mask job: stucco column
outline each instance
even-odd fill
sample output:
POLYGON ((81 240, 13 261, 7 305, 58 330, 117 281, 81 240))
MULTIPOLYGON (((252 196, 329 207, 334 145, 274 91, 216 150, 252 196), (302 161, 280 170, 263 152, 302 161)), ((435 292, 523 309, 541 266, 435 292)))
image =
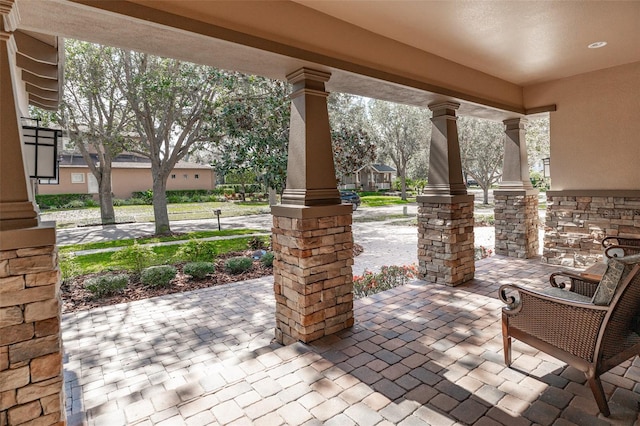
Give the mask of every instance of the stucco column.
POLYGON ((527 151, 525 138, 526 134, 525 127, 528 120, 521 118, 515 118, 504 121, 505 127, 504 160, 502 181, 498 189, 494 191, 495 205, 495 248, 496 254, 521 258, 530 258, 537 255, 539 246, 538 231, 538 191, 534 189, 530 181, 527 151))
POLYGON ((12 32, 16 28, 18 14, 14 3, 7 0, 0 2, 0 236, 0 425, 14 424, 53 425, 64 424, 64 401, 62 355, 60 328, 60 284, 54 224, 40 224, 32 201, 22 154, 21 131, 16 95, 19 87, 15 79, 15 47, 12 32))
POLYGON ((463 180, 458 136, 456 111, 460 105, 452 102, 445 102, 428 106, 433 112, 428 181, 424 195, 417 196, 418 210, 418 246, 419 276, 423 279, 452 286, 458 285, 473 279, 475 271, 474 257, 473 208, 474 195, 468 195, 463 180))
POLYGON ((452 102, 445 102, 436 104, 428 105, 432 112, 432 128, 430 148, 428 183, 425 189, 425 195, 467 195, 467 190, 463 180, 460 151, 458 136, 456 111, 460 105, 452 102))
POLYGON ((325 91, 324 83, 330 79, 330 74, 306 68, 302 68, 286 76, 294 88, 291 96, 290 138, 289 140, 286 188, 283 193, 282 204, 302 205, 307 206, 340 204, 340 196, 336 182, 327 106, 328 92, 325 91))
POLYGON ((37 214, 31 197, 22 150, 20 118, 17 109, 16 87, 12 78, 12 68, 15 68, 15 57, 16 47, 12 32, 17 24, 17 9, 5 6, 0 9, 2 16, 0 24, 0 95, 0 230, 24 228, 37 226, 38 222, 37 214))
POLYGON ((273 220, 272 243, 275 256, 274 263, 274 290, 276 301, 276 339, 281 343, 288 344, 298 341, 309 342, 344 329, 353 325, 353 269, 352 206, 341 204, 335 174, 326 99, 329 94, 323 89, 331 74, 319 71, 303 68, 292 73, 288 77, 293 86, 286 186, 281 205, 272 207, 273 220))

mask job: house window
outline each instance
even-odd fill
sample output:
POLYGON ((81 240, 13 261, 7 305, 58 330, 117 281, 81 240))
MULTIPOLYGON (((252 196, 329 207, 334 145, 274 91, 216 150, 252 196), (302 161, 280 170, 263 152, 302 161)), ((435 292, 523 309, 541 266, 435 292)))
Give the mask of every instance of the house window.
POLYGON ((187 174, 183 174, 183 178, 186 179, 188 178, 188 175, 187 174))
POLYGON ((199 179, 199 175, 197 174, 195 174, 194 177, 194 179, 199 179))
POLYGON ((85 174, 83 173, 71 173, 71 183, 85 183, 85 174))
POLYGON ((171 174, 171 179, 175 179, 176 177, 176 175, 175 174, 171 174))

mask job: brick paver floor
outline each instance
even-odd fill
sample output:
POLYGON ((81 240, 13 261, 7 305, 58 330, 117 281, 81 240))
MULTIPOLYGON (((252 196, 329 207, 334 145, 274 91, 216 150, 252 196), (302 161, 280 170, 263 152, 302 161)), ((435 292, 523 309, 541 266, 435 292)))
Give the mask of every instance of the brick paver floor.
POLYGON ((601 376, 613 415, 609 419, 601 416, 582 373, 526 345, 514 341, 514 367, 506 369, 503 362, 498 285, 511 282, 534 287, 544 286, 549 274, 558 269, 540 263, 539 259, 521 260, 496 256, 477 262, 476 279, 456 289, 419 281, 354 302, 356 326, 335 336, 326 337, 309 345, 299 343, 285 347, 273 343, 274 309, 272 279, 266 278, 65 315, 63 319, 63 339, 66 353, 65 380, 69 425, 208 425, 212 424, 299 425, 441 425, 464 424, 487 425, 631 425, 638 421, 640 360, 633 359, 601 376))

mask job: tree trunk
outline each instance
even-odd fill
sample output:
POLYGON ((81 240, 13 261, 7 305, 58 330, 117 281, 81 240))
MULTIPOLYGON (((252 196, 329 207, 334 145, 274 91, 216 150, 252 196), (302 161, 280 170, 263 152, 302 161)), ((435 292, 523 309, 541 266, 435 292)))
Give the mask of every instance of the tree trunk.
POLYGON ((155 223, 155 235, 170 234, 171 232, 167 207, 166 188, 166 177, 154 174, 153 179, 153 203, 155 223))
POLYGON ((484 201, 482 202, 486 205, 490 203, 488 203, 488 198, 489 186, 487 186, 483 188, 484 201))
POLYGON ((269 187, 268 189, 269 199, 269 205, 272 206, 276 205, 278 201, 277 198, 277 191, 273 188, 269 187))
POLYGON ((401 199, 406 201, 407 200, 406 191, 406 177, 404 173, 402 173, 401 178, 401 199))
POLYGON ((113 204, 113 200, 111 184, 111 166, 106 164, 101 167, 102 173, 98 183, 99 185, 99 198, 101 214, 101 221, 103 225, 115 223, 115 213, 113 204))

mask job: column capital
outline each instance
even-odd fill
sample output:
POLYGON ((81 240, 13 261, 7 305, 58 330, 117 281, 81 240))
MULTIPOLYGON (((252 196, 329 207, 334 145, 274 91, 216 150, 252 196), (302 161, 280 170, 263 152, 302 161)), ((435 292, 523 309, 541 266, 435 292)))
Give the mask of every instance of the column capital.
POLYGON ((307 80, 316 81, 324 83, 330 80, 331 74, 327 72, 312 69, 303 67, 285 76, 289 83, 294 84, 307 80))
POLYGON ((460 106, 459 103, 448 101, 444 101, 446 102, 442 102, 434 103, 427 106, 433 113, 434 117, 443 115, 456 116, 456 110, 458 110, 460 106))
POLYGON ((528 119, 527 119, 523 117, 521 118, 514 118, 508 119, 503 121, 503 123, 506 127, 506 130, 511 130, 524 129, 527 123, 528 123, 528 119))
POLYGON ((2 32, 12 32, 16 30, 20 21, 20 17, 18 9, 18 6, 15 2, 15 0, 0 0, 0 13, 2 16, 2 32))

